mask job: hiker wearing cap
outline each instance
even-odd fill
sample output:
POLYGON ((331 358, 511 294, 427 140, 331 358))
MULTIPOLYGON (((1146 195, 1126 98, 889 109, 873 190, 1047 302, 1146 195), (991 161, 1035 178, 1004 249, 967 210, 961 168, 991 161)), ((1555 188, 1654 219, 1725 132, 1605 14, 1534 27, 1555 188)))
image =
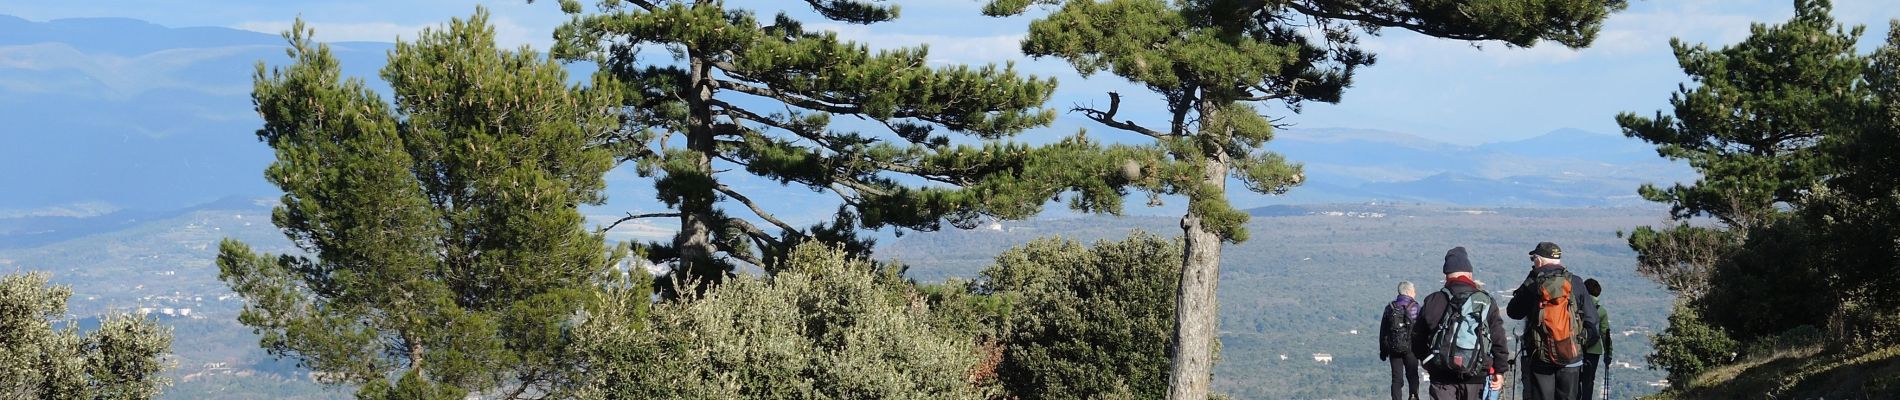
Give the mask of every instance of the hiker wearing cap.
POLYGON ((1580 369, 1584 362, 1583 350, 1595 343, 1598 323, 1594 300, 1587 295, 1583 279, 1572 274, 1561 264, 1562 249, 1553 242, 1541 242, 1529 253, 1532 267, 1524 282, 1515 290, 1505 310, 1510 318, 1525 321, 1522 343, 1525 349, 1522 367, 1527 374, 1524 384, 1530 400, 1576 400, 1580 369))
POLYGON ((1444 287, 1424 298, 1414 328, 1412 349, 1431 378, 1428 391, 1434 400, 1480 400, 1488 383, 1494 389, 1502 385, 1503 376, 1508 370, 1509 351, 1502 320, 1493 296, 1482 290, 1472 278, 1473 267, 1464 247, 1456 247, 1447 252, 1442 270, 1445 276, 1444 287))
POLYGON ((1392 377, 1391 386, 1392 400, 1416 400, 1419 384, 1418 359, 1411 350, 1413 327, 1421 306, 1415 301, 1416 292, 1413 284, 1408 281, 1401 281, 1397 289, 1397 298, 1386 306, 1381 318, 1381 327, 1379 331, 1380 359, 1390 364, 1392 377))
MULTIPOLYGON (((1597 374, 1600 368, 1608 368, 1603 365, 1610 361, 1613 350, 1609 314, 1602 304, 1600 298, 1602 291, 1600 283, 1594 279, 1588 279, 1583 281, 1588 293, 1595 304, 1595 312, 1598 317, 1598 326, 1597 330, 1599 339, 1594 345, 1585 348, 1584 364, 1581 370, 1578 388, 1578 400, 1584 400, 1595 399, 1594 392, 1597 374)), ((1606 377, 1605 386, 1609 385, 1606 377)))

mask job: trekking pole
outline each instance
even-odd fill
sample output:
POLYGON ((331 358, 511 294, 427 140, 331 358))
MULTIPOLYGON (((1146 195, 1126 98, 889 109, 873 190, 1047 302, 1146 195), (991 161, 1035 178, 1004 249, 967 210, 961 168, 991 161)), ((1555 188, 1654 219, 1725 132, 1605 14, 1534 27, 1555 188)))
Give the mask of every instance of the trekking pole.
POLYGON ((1518 372, 1519 376, 1515 379, 1511 379, 1510 391, 1513 399, 1518 400, 1522 400, 1520 385, 1521 380, 1526 376, 1523 365, 1519 362, 1524 351, 1524 344, 1521 339, 1521 335, 1522 327, 1513 329, 1511 337, 1506 340, 1517 341, 1519 349, 1511 355, 1511 367, 1518 372))
POLYGON ((1599 392, 1600 393, 1599 400, 1606 400, 1610 397, 1609 394, 1611 378, 1611 371, 1613 368, 1613 357, 1610 351, 1606 351, 1604 355, 1603 375, 1602 388, 1599 392))

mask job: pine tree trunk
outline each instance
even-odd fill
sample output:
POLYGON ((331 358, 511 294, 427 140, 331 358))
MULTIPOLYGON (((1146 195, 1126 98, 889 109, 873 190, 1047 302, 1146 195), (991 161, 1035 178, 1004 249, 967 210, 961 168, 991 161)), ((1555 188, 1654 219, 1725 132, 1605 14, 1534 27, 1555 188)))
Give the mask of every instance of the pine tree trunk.
MULTIPOLYGON (((1217 291, 1222 238, 1205 225, 1200 217, 1190 212, 1181 221, 1185 239, 1183 266, 1176 301, 1175 345, 1169 384, 1169 400, 1203 400, 1208 399, 1218 319, 1217 291)), ((1227 167, 1225 158, 1217 154, 1209 157, 1204 168, 1203 183, 1219 189, 1215 193, 1203 193, 1199 195, 1224 195, 1227 167)))
MULTIPOLYGON (((717 250, 711 239, 714 197, 711 186, 692 189, 705 191, 682 193, 679 206, 681 226, 672 243, 679 253, 676 271, 685 273, 684 277, 698 280, 691 289, 695 291, 722 278, 714 275, 725 273, 712 262, 717 250)), ((710 65, 698 58, 696 53, 689 53, 693 58, 691 64, 693 85, 686 99, 691 112, 686 138, 690 156, 694 158, 691 171, 684 172, 702 177, 708 182, 712 182, 711 158, 715 156, 714 118, 709 104, 713 95, 710 65)))

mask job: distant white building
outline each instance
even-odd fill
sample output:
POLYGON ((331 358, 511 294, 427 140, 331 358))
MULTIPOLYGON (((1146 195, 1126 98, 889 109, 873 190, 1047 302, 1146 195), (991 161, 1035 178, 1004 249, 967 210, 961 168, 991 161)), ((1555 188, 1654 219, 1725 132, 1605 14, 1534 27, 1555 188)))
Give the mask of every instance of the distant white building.
POLYGON ((192 309, 188 308, 182 308, 178 310, 178 315, 183 316, 190 316, 192 309))
POLYGON ((1323 364, 1328 364, 1333 360, 1333 356, 1328 353, 1314 353, 1312 356, 1315 362, 1323 364))
POLYGON ((1289 359, 1288 355, 1284 354, 1280 354, 1279 357, 1280 360, 1287 360, 1289 359))

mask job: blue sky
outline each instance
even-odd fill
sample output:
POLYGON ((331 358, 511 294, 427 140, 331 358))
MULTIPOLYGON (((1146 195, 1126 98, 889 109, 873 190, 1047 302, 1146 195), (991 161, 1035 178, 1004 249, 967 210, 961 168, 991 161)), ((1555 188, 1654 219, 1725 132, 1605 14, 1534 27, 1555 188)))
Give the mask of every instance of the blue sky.
MULTIPOLYGON (((1667 47, 1669 37, 1714 44, 1731 43, 1745 36, 1751 21, 1781 21, 1793 13, 1789 0, 1634 0, 1629 10, 1611 18, 1595 46, 1577 51, 1550 44, 1524 49, 1439 40, 1392 29, 1365 44, 1380 55, 1380 63, 1363 71, 1340 105, 1312 105, 1285 120, 1299 127, 1348 127, 1393 130, 1460 144, 1472 144, 1519 139, 1568 126, 1603 133, 1617 133, 1611 118, 1619 111, 1649 112, 1665 106, 1667 97, 1683 79, 1667 47)), ((300 15, 318 29, 318 39, 336 41, 387 41, 471 12, 476 3, 489 7, 501 41, 544 48, 551 30, 565 19, 553 2, 424 0, 395 2, 354 0, 276 1, 202 0, 198 1, 110 0, 70 2, 22 1, 0 6, 0 12, 35 20, 80 17, 130 17, 169 26, 220 26, 275 33, 300 15)), ((1058 60, 1026 60, 1015 47, 1028 21, 1035 16, 1001 19, 978 16, 979 0, 899 0, 904 15, 898 22, 866 26, 808 23, 881 48, 929 44, 935 60, 946 63, 1017 62, 1024 71, 1061 78, 1064 86, 1050 107, 1103 101, 1103 91, 1141 92, 1110 76, 1082 79, 1058 60)), ((1900 17, 1900 2, 1872 0, 1838 0, 1835 14, 1846 23, 1868 25, 1864 46, 1870 48, 1884 36, 1889 18, 1900 17)), ((804 4, 791 1, 734 0, 729 6, 768 10, 804 4)), ((1056 128, 1089 127, 1087 123, 1069 115, 1056 128)), ((1289 114, 1280 108, 1270 108, 1275 117, 1289 114)), ((810 15, 794 8, 793 15, 810 15)))

